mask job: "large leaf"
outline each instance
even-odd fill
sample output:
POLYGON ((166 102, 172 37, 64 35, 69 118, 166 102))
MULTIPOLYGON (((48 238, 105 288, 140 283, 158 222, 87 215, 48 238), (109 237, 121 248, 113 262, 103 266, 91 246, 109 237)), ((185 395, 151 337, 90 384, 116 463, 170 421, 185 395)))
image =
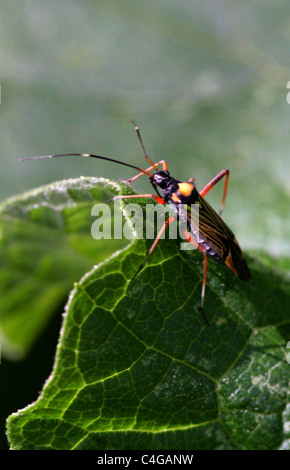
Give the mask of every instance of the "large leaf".
POLYGON ((162 240, 143 271, 131 281, 148 249, 144 240, 135 240, 132 244, 85 275, 72 291, 67 307, 53 370, 37 401, 8 419, 8 435, 12 449, 194 449, 199 448, 254 449, 287 447, 287 426, 283 426, 286 415, 289 369, 285 354, 287 339, 289 285, 282 270, 271 268, 271 259, 262 256, 248 257, 253 278, 250 283, 244 283, 235 278, 230 271, 213 262, 209 266, 208 282, 205 307, 210 326, 206 326, 198 310, 202 275, 202 258, 199 253, 180 251, 179 241, 162 240))

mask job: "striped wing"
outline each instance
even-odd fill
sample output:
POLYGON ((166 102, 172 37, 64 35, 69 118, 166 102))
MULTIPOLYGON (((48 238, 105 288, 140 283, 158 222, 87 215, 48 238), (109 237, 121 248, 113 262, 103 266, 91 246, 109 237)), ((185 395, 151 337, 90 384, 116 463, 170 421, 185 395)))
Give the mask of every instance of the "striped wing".
POLYGON ((250 273, 241 249, 233 233, 223 220, 206 201, 203 197, 198 194, 198 198, 195 202, 199 207, 199 213, 195 210, 191 210, 190 204, 187 207, 187 218, 189 227, 195 238, 206 251, 207 254, 218 262, 225 265, 241 279, 246 281, 250 280, 250 273))

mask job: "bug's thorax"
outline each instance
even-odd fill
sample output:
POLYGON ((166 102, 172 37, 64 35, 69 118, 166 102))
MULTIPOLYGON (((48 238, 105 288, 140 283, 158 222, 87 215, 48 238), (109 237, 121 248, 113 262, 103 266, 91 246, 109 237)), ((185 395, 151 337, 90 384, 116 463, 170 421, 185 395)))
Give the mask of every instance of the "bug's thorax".
POLYGON ((197 192, 195 186, 193 182, 186 182, 175 179, 171 177, 168 171, 159 171, 154 174, 152 178, 152 182, 153 186, 157 186, 162 192, 164 198, 166 202, 172 202, 175 204, 185 204, 195 199, 195 195, 197 192))

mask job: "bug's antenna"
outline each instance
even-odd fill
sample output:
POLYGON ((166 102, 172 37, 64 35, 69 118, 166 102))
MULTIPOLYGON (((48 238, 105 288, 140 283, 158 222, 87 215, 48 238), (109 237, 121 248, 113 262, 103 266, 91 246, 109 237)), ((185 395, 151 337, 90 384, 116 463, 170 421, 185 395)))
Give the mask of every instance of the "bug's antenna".
POLYGON ((133 120, 129 120, 129 122, 132 122, 136 131, 137 135, 143 151, 145 157, 150 164, 156 169, 158 169, 157 168, 153 161, 151 160, 146 151, 145 148, 140 132, 140 130, 135 121, 133 120))
POLYGON ((129 167, 134 169, 150 177, 152 177, 151 173, 147 170, 144 170, 136 166, 117 160, 97 155, 89 154, 82 154, 73 153, 69 154, 63 154, 49 155, 32 157, 28 157, 20 159, 20 161, 32 160, 41 159, 52 158, 68 156, 77 156, 95 158, 104 160, 120 164, 121 165, 129 167))

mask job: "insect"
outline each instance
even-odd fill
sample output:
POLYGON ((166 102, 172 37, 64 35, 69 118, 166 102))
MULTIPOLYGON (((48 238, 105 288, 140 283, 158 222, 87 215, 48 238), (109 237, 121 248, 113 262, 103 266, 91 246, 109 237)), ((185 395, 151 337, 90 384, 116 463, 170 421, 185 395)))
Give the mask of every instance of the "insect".
POLYGON ((138 171, 137 175, 127 180, 128 185, 143 175, 148 176, 156 194, 142 194, 119 196, 112 199, 147 198, 152 198, 158 203, 164 205, 168 203, 174 210, 176 217, 169 216, 159 231, 146 257, 134 277, 141 271, 150 256, 153 252, 167 227, 176 220, 185 215, 188 229, 183 231, 184 238, 202 253, 204 257, 202 286, 201 291, 201 299, 199 309, 208 325, 208 322, 204 310, 204 303, 207 272, 208 257, 212 258, 217 262, 227 267, 241 280, 248 281, 252 278, 242 251, 233 233, 221 217, 226 198, 229 178, 229 169, 224 169, 219 173, 198 193, 193 178, 186 181, 181 181, 174 178, 169 174, 167 162, 164 160, 154 163, 146 152, 139 128, 133 120, 134 126, 145 157, 151 166, 144 170, 134 165, 110 158, 91 154, 64 154, 29 157, 20 160, 29 160, 70 156, 80 156, 100 159, 120 164, 138 171), (219 215, 203 197, 223 178, 225 178, 223 195, 219 215), (195 230, 190 209, 192 204, 199 204, 199 228, 198 237, 194 236, 195 230), (180 211, 185 207, 185 213, 180 211), (162 165, 162 170, 157 169, 162 165))

